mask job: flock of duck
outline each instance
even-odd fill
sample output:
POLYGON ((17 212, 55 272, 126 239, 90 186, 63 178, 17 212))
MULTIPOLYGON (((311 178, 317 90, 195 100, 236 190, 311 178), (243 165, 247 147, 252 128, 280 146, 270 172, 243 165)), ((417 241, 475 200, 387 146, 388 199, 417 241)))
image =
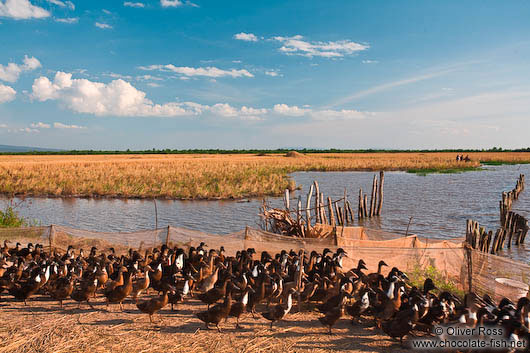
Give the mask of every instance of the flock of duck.
POLYGON ((379 261, 377 273, 366 273, 366 263, 361 259, 355 268, 347 270, 342 265, 346 252, 340 248, 335 251, 327 249, 320 253, 314 251, 309 254, 284 251, 275 255, 264 251, 259 255, 251 248, 237 252, 236 256, 227 256, 223 247, 209 250, 204 243, 188 249, 163 247, 146 250, 143 254, 131 249, 127 255, 117 256, 113 248, 105 254, 94 247, 87 254, 70 246, 65 253, 46 253, 40 244, 23 247, 18 243, 12 249, 6 240, 0 254, 0 295, 5 293, 25 303, 36 295, 47 295, 61 303, 69 298, 80 304, 85 303, 92 307, 90 300, 100 294, 105 297, 108 311, 110 304, 121 304, 130 296, 140 311, 148 315, 152 323, 153 315, 170 303, 173 311, 175 306, 194 297, 205 304, 205 310, 195 314, 207 327, 214 325, 221 332, 220 324, 230 317, 235 318, 235 328, 241 328, 239 319, 247 313, 255 318, 258 308, 263 308, 261 315, 270 322, 270 326, 286 317, 292 309, 294 299, 306 307, 316 308, 321 314, 318 319, 330 335, 334 325, 347 314, 351 319, 352 325, 357 325, 363 320, 373 319, 377 327, 403 344, 403 337, 419 331, 430 332, 436 324, 449 324, 472 328, 485 325, 497 325, 505 328, 506 337, 530 338, 529 328, 530 300, 522 297, 515 303, 504 297, 497 305, 487 294, 481 297, 474 293, 468 293, 462 298, 446 291, 439 291, 428 277, 421 288, 411 286, 405 273, 394 267, 387 274, 383 274, 384 261, 379 261), (141 293, 153 290, 159 294, 151 299, 141 299, 141 293))

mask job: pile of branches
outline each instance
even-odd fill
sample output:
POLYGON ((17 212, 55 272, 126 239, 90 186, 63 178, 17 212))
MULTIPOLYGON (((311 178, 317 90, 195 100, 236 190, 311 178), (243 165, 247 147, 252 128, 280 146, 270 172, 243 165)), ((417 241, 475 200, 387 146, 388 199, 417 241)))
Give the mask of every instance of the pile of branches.
POLYGON ((291 218, 291 214, 288 210, 272 208, 269 208, 264 204, 260 215, 263 220, 262 228, 267 231, 278 234, 296 237, 305 237, 305 221, 301 219, 299 220, 291 218))

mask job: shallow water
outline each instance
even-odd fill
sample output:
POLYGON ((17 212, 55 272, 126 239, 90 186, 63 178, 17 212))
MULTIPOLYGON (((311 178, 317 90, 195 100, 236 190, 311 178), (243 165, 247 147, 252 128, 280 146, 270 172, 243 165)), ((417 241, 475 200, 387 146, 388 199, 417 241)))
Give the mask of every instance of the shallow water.
MULTIPOLYGON (((409 232, 428 237, 452 238, 465 236, 466 219, 472 218, 488 229, 494 230, 499 227, 499 204, 501 193, 512 189, 520 173, 530 175, 530 165, 486 166, 485 170, 453 174, 431 174, 423 176, 401 172, 385 172, 384 202, 382 215, 364 223, 368 227, 404 233, 411 216, 412 220, 409 232)), ((28 198, 18 208, 19 213, 26 218, 37 220, 43 225, 54 224, 100 231, 131 231, 155 228, 155 208, 152 200, 28 198)), ((185 201, 157 200, 158 218, 158 227, 170 225, 214 233, 223 234, 241 230, 247 225, 257 227, 259 220, 258 214, 262 199, 252 199, 247 202, 237 201, 185 201)), ((291 208, 296 207, 296 197, 301 193, 304 204, 309 185, 316 179, 319 183, 320 191, 334 199, 343 198, 344 188, 356 213, 358 192, 361 186, 365 192, 370 190, 374 172, 298 172, 291 175, 302 190, 292 193, 291 208)), ((530 184, 512 208, 528 218, 530 214, 530 184)), ((505 252, 508 256, 530 262, 530 250, 522 246, 512 248, 511 253, 505 252)), ((267 198, 272 206, 283 207, 283 198, 267 198)))

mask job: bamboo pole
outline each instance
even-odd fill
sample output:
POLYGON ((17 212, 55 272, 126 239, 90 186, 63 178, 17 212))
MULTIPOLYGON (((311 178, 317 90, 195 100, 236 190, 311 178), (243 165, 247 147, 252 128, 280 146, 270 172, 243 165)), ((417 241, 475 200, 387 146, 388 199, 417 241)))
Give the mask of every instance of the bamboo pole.
POLYGON ((307 222, 306 227, 307 233, 310 231, 311 227, 311 220, 310 207, 313 190, 313 185, 311 185, 307 196, 306 209, 306 218, 307 222))
POLYGON ((354 224, 354 216, 352 211, 350 202, 348 201, 346 201, 347 215, 348 223, 354 224), (349 218, 348 216, 349 213, 349 218))
POLYGON ((380 176, 378 192, 378 199, 377 210, 376 212, 379 217, 381 214, 383 202, 384 192, 384 171, 380 171, 380 176))
POLYGON ((320 193, 320 210, 321 220, 323 224, 327 224, 327 219, 324 204, 324 197, 323 193, 320 193))
POLYGON ((363 198, 362 187, 359 191, 358 209, 358 218, 359 220, 363 218, 364 217, 363 206, 363 198))
POLYGON ((335 203, 334 206, 337 217, 337 225, 342 225, 343 221, 341 217, 341 213, 340 208, 338 205, 338 203, 335 203))
POLYGON ((363 217, 367 218, 368 216, 368 207, 367 209, 368 201, 368 195, 366 194, 364 195, 363 204, 363 217))
POLYGON ((323 223, 321 219, 320 208, 320 194, 318 182, 315 179, 314 183, 315 193, 315 223, 323 223))
POLYGON ((285 189, 284 200, 284 201, 285 208, 288 212, 290 208, 290 193, 289 189, 285 189))
POLYGON ((333 208, 332 204, 331 199, 329 196, 327 199, 328 203, 329 217, 330 225, 334 227, 336 226, 335 219, 333 212, 333 208))
POLYGON ((301 197, 299 194, 298 198, 297 209, 297 222, 300 227, 301 225, 301 217, 302 204, 301 197))
POLYGON ((370 218, 374 216, 375 212, 376 198, 377 182, 377 178, 375 174, 373 177, 373 179, 372 190, 370 199, 370 203, 369 216, 370 218))

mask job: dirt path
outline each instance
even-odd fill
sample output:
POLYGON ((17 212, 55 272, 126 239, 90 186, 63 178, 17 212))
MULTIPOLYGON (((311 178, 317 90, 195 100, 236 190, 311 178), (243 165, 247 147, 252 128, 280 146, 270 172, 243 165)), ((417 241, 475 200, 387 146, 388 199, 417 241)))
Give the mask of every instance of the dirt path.
POLYGON ((0 352, 211 352, 319 352, 336 351, 359 352, 404 352, 408 351, 372 325, 371 321, 365 320, 360 324, 352 326, 349 319, 343 318, 334 328, 332 336, 325 334, 326 330, 317 319, 318 313, 309 312, 288 314, 287 321, 279 322, 271 332, 268 325, 268 321, 261 317, 254 319, 248 314, 240 320, 243 329, 235 330, 235 320, 231 317, 228 322, 220 324, 223 332, 219 333, 214 329, 208 331, 200 321, 195 317, 195 313, 206 309, 205 305, 193 299, 179 306, 172 312, 169 304, 159 314, 154 316, 156 323, 151 324, 147 315, 140 312, 132 302, 128 301, 122 313, 117 305, 111 305, 110 312, 105 311, 104 300, 99 296, 94 302, 94 310, 83 304, 82 309, 77 309, 77 303, 70 300, 65 302, 65 308, 61 310, 58 304, 43 296, 32 298, 27 307, 3 294, 0 303, 0 352))

